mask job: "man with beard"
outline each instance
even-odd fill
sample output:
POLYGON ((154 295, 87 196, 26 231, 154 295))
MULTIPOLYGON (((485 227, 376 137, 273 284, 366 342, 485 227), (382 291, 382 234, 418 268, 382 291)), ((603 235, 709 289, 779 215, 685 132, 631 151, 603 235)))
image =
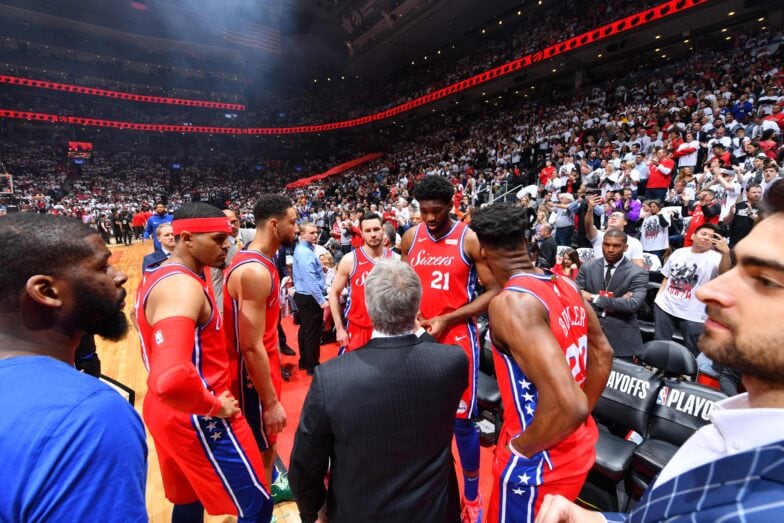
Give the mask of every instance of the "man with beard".
POLYGON ((499 292, 499 286, 482 259, 476 234, 463 222, 456 221, 449 217, 455 188, 445 178, 438 176, 427 176, 414 187, 414 196, 418 202, 423 222, 405 232, 401 244, 401 260, 410 264, 421 280, 423 292, 420 307, 421 316, 420 323, 439 343, 461 346, 469 359, 469 369, 465 391, 457 408, 454 432, 464 476, 463 510, 462 519, 464 523, 474 523, 482 520, 482 500, 478 492, 480 459, 479 436, 472 419, 477 415, 476 391, 478 383, 479 351, 479 338, 475 321, 476 316, 485 312, 490 301, 499 292), (482 295, 475 297, 477 280, 481 281, 486 290, 482 295))
POLYGON ((250 426, 262 455, 267 484, 272 484, 272 472, 276 456, 275 446, 277 435, 286 425, 286 414, 281 403, 281 365, 279 351, 278 325, 280 312, 280 280, 274 258, 281 246, 291 247, 298 231, 296 211, 288 198, 280 195, 265 195, 258 200, 253 210, 256 227, 255 238, 241 251, 236 254, 225 276, 224 303, 225 317, 231 327, 225 330, 231 362, 232 392, 240 401, 240 407, 250 426))
POLYGON ((372 327, 365 303, 365 280, 378 260, 392 257, 392 251, 383 246, 384 234, 381 218, 375 213, 365 213, 360 220, 360 229, 364 244, 344 256, 339 263, 335 276, 328 292, 329 303, 336 330, 336 339, 342 350, 349 351, 355 350, 365 345, 371 339, 372 327), (345 288, 349 288, 345 311, 346 322, 344 326, 340 296, 345 288))
MULTIPOLYGON (((697 295, 706 305, 708 318, 700 344, 701 350, 712 360, 739 371, 747 392, 716 403, 711 415, 712 423, 700 429, 687 440, 668 463, 628 518, 643 523, 668 520, 691 521, 777 521, 784 507, 784 353, 780 348, 784 342, 784 264, 784 181, 779 181, 765 194, 765 206, 769 213, 735 249, 737 266, 697 290, 697 295)), ((536 523, 592 521, 624 521, 625 515, 602 515, 582 509, 558 496, 549 496, 544 502, 536 523)))
POLYGON ((205 267, 223 268, 228 251, 231 228, 228 218, 217 208, 203 203, 194 203, 182 207, 175 214, 172 224, 176 245, 172 257, 155 269, 146 271, 137 294, 136 313, 145 364, 149 371, 148 390, 144 403, 144 419, 155 442, 166 498, 173 503, 172 522, 202 521, 203 513, 239 515, 238 522, 267 522, 271 520, 272 502, 263 482, 263 462, 249 426, 230 391, 230 372, 221 316, 217 310, 204 275, 205 267))
POLYGON ((166 212, 166 206, 162 203, 156 203, 155 214, 154 214, 148 218, 143 236, 143 240, 152 237, 155 251, 161 250, 161 245, 156 235, 156 228, 163 223, 170 223, 173 219, 172 215, 166 212))
POLYGON ((146 449, 144 429, 134 409, 107 385, 74 369, 74 352, 81 338, 97 334, 111 340, 120 340, 127 331, 127 320, 123 312, 127 276, 108 264, 110 253, 97 231, 74 219, 33 213, 19 213, 0 218, 0 290, 0 410, 0 446, 3 458, 0 467, 0 521, 148 521, 145 507, 146 449))

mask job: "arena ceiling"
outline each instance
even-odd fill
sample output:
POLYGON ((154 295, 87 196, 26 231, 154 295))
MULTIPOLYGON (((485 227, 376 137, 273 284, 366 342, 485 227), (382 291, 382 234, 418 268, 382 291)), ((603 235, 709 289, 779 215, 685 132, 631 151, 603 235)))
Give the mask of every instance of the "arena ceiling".
MULTIPOLYGON (((478 27, 514 10, 534 11, 542 7, 534 0, 495 0, 488 2, 467 0, 135 0, 0 0, 0 7, 47 15, 68 21, 158 39, 238 49, 245 55, 251 68, 284 68, 290 75, 308 77, 337 73, 382 75, 424 52, 462 39, 478 27), (280 50, 274 51, 237 46, 225 40, 225 27, 241 25, 249 22, 267 28, 280 38, 280 50)), ((549 0, 549 6, 564 0, 549 0)))

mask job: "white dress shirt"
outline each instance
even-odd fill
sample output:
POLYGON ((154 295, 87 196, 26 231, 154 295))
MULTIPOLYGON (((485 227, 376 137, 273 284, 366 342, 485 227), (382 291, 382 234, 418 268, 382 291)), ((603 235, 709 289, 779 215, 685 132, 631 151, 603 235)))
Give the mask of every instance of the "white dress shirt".
POLYGON ((675 454, 659 475, 654 486, 658 486, 688 471, 721 458, 743 452, 784 439, 784 408, 750 408, 748 400, 748 393, 744 393, 716 403, 711 415, 712 423, 701 428, 690 437, 675 454))

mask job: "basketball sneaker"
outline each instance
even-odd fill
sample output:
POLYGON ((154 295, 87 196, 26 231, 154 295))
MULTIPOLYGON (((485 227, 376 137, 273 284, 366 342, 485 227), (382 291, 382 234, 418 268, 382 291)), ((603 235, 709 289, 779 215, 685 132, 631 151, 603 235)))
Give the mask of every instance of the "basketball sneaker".
POLYGON ((290 487, 288 477, 286 472, 278 471, 278 476, 271 486, 271 494, 275 504, 285 501, 293 501, 294 497, 290 487))
POLYGON ((482 523, 483 505, 481 495, 477 495, 477 498, 472 501, 468 500, 463 496, 461 502, 462 505, 461 520, 462 523, 482 523))

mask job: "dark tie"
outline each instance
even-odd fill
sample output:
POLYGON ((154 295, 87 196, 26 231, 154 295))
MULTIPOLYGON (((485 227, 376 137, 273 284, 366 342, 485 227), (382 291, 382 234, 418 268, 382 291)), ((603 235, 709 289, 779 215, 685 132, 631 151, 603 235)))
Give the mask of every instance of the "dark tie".
POLYGON ((614 264, 609 264, 606 266, 606 270, 604 278, 604 290, 607 290, 612 277, 612 273, 614 268, 614 264))

